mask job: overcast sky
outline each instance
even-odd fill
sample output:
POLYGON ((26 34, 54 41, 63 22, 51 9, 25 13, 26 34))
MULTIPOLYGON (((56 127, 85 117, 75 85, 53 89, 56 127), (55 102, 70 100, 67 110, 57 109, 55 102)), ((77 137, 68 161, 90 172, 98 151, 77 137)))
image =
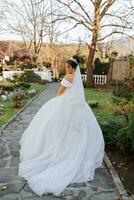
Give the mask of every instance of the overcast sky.
MULTIPOLYGON (((82 41, 89 41, 90 32, 87 31, 83 26, 79 26, 72 30, 67 33, 67 32, 63 34, 61 34, 60 35, 57 42, 61 42, 68 43, 74 42, 74 43, 79 41, 79 39, 80 37, 82 41)), ((21 40, 21 36, 20 38, 19 36, 8 33, 3 33, 5 34, 0 34, 0 40, 21 40)), ((62 22, 64 23, 61 23, 58 27, 58 28, 60 31, 62 33, 66 30, 72 27, 73 26, 69 24, 71 23, 62 22)), ((121 9, 121 3, 123 2, 127 3, 127 0, 118 0, 118 1, 115 5, 115 6, 110 9, 117 9, 115 10, 121 9)), ((84 2, 86 9, 87 7, 87 11, 91 13, 92 12, 92 8, 90 8, 91 6, 86 3, 90 1, 84 0, 82 1, 84 2)), ((19 2, 21 0, 9 0, 13 2, 15 2, 15 1, 19 2)), ((121 37, 121 35, 119 36, 116 35, 116 38, 121 37)), ((109 30, 111 29, 107 29, 107 32, 111 31, 109 30)), ((134 2, 134 0, 130 0, 133 2, 134 2)), ((133 34, 133 33, 134 32, 130 33, 133 34)))

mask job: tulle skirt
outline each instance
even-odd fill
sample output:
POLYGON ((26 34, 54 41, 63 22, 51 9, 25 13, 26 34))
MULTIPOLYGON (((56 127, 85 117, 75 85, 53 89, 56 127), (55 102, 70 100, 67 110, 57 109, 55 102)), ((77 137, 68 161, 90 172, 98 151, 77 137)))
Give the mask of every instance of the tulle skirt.
POLYGON ((86 102, 80 104, 74 103, 70 101, 62 95, 51 99, 42 106, 38 111, 25 131, 22 136, 20 140, 20 158, 18 175, 25 178, 31 188, 36 194, 40 196, 44 193, 52 192, 53 194, 58 195, 71 183, 77 183, 89 181, 94 179, 95 168, 101 167, 103 161, 104 151, 104 141, 102 132, 98 122, 94 114, 91 109, 86 102))

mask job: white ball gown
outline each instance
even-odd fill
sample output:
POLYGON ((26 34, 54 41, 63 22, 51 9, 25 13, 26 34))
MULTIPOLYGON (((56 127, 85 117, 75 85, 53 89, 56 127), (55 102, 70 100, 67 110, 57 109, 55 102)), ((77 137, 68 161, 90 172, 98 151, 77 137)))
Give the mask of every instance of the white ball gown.
POLYGON ((20 158, 18 175, 26 179, 30 187, 37 195, 42 196, 43 193, 52 193, 59 196, 70 183, 77 183, 89 181, 94 179, 95 169, 102 166, 105 145, 103 135, 97 119, 89 106, 85 101, 84 90, 81 78, 80 69, 78 65, 75 72, 74 79, 72 83, 63 78, 61 82, 66 88, 65 92, 61 95, 53 98, 46 102, 38 111, 23 134, 19 142, 20 146, 20 152, 19 150, 20 158))

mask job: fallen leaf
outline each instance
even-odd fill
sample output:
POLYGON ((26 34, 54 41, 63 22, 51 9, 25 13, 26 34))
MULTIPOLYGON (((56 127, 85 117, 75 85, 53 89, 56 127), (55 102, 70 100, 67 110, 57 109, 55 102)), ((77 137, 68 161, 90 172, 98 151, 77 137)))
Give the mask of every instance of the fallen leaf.
POLYGON ((7 189, 7 187, 8 183, 0 183, 0 191, 3 190, 7 189))

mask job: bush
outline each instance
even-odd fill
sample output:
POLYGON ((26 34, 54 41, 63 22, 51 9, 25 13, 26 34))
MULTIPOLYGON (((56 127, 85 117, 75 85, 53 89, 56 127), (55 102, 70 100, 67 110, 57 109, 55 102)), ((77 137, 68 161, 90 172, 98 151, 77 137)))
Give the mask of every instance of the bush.
POLYGON ((93 74, 98 75, 107 75, 108 72, 110 67, 110 62, 104 62, 106 63, 102 62, 101 61, 99 58, 96 58, 94 62, 94 65, 93 74))
POLYGON ((10 59, 8 62, 7 60, 5 61, 7 65, 13 65, 13 61, 10 59))
POLYGON ((3 91, 13 91, 20 88, 25 89, 29 89, 31 85, 28 83, 20 82, 22 83, 17 83, 5 82, 7 83, 3 83, 0 85, 0 89, 3 91))
POLYGON ((100 102, 94 101, 88 101, 88 103, 87 101, 88 105, 92 107, 93 108, 94 108, 98 107, 99 103, 100 102))
POLYGON ((13 107, 18 108, 22 108, 24 105, 22 101, 22 100, 27 98, 28 96, 25 91, 21 91, 23 90, 19 91, 21 92, 15 91, 12 98, 13 100, 13 107))
POLYGON ((32 69, 33 67, 34 66, 30 63, 24 63, 20 65, 19 64, 19 68, 22 70, 27 69, 32 69))
POLYGON ((20 84, 21 88, 24 89, 28 89, 32 86, 30 85, 32 84, 23 82, 21 83, 20 84))
POLYGON ((81 74, 86 74, 86 68, 82 67, 80 67, 81 74))
POLYGON ((86 87, 86 85, 87 81, 83 81, 83 85, 85 89, 86 87))
POLYGON ((134 91, 133 91, 127 87, 123 86, 121 86, 117 89, 119 90, 113 90, 113 95, 124 98, 128 98, 126 99, 131 100, 134 94, 134 91))
POLYGON ((129 121, 128 125, 119 130, 117 136, 117 145, 120 149, 126 151, 124 150, 128 150, 133 151, 134 149, 134 111, 130 114, 129 121))
POLYGON ((19 87, 20 83, 18 83, 6 82, 8 81, 1 83, 0 88, 2 91, 14 91, 15 88, 19 87))
POLYGON ((113 149, 117 147, 117 134, 120 129, 123 128, 123 125, 110 120, 107 124, 102 124, 100 125, 103 133, 106 145, 108 148, 113 148, 113 149))
POLYGON ((119 85, 118 90, 117 89, 113 90, 113 94, 116 96, 117 96, 128 99, 129 100, 131 100, 134 96, 134 79, 131 79, 125 78, 123 83, 119 85))
POLYGON ((12 84, 1 84, 0 89, 3 91, 14 91, 14 85, 12 84))
POLYGON ((50 62, 44 61, 43 64, 46 68, 51 68, 51 64, 52 65, 50 62))
POLYGON ((114 121, 110 121, 106 124, 100 124, 104 137, 106 145, 107 148, 112 149, 118 149, 122 151, 134 151, 134 109, 133 112, 130 114, 129 121, 128 125, 125 125, 117 123, 114 121))
POLYGON ((33 83, 31 82, 35 83, 40 82, 41 78, 38 74, 34 73, 32 70, 28 70, 26 71, 22 74, 20 79, 21 81, 31 83, 29 82, 33 83))

